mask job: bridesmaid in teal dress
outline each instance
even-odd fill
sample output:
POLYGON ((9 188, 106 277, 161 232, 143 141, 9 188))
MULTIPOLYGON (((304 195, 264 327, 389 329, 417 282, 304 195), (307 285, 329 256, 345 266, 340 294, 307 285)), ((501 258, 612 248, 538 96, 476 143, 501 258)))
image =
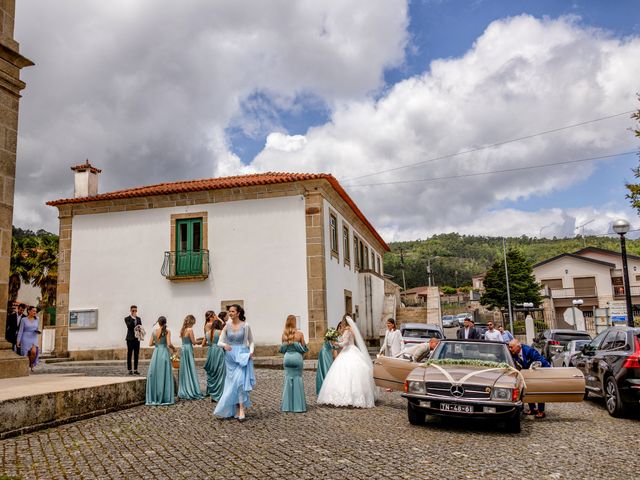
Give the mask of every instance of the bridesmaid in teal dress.
POLYGON ((217 402, 222 395, 224 386, 225 376, 225 358, 224 349, 217 345, 222 330, 224 326, 223 322, 217 317, 213 311, 208 311, 205 315, 206 320, 205 329, 205 337, 201 346, 208 346, 207 358, 204 366, 207 376, 207 380, 206 395, 210 397, 213 402, 217 402))
POLYGON ((149 346, 155 346, 154 350, 147 374, 146 395, 146 405, 171 405, 175 403, 174 394, 174 381, 169 349, 175 350, 171 342, 171 333, 166 329, 167 319, 162 315, 157 322, 159 327, 152 332, 149 346))
POLYGON ((178 398, 182 399, 191 400, 203 398, 200 388, 195 364, 193 346, 196 343, 192 327, 196 322, 194 315, 187 315, 184 320, 180 334, 182 342, 182 348, 180 358, 178 398))
POLYGON ((325 378, 333 362, 334 358, 334 354, 335 348, 329 340, 325 339, 323 346, 318 355, 316 377, 316 394, 320 394, 319 393, 325 378))
POLYGON ((302 375, 304 363, 303 354, 308 351, 304 338, 304 333, 296 328, 296 317, 293 315, 289 315, 286 320, 285 327, 282 337, 282 344, 279 351, 284 354, 284 361, 283 363, 285 375, 281 406, 281 411, 286 412, 301 413, 306 412, 307 408, 302 375))

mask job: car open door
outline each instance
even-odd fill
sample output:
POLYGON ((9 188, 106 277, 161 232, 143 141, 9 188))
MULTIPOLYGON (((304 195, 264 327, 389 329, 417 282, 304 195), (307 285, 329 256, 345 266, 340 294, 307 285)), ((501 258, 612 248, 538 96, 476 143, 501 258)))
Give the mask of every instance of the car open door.
POLYGON ((582 372, 576 368, 570 367, 561 367, 557 368, 538 368, 523 370, 520 372, 525 382, 525 389, 523 401, 530 403, 565 402, 579 402, 583 400, 585 389, 585 380, 582 372))
POLYGON ((397 357, 379 357, 373 360, 374 369, 373 373, 375 384, 380 387, 385 388, 389 388, 400 391, 404 390, 404 382, 411 371, 421 365, 413 360, 410 355, 401 355, 397 357))

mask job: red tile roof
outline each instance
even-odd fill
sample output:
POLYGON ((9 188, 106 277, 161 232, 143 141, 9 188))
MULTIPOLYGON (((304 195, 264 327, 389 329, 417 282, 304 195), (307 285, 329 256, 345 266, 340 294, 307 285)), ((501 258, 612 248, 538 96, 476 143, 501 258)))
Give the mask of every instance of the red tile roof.
POLYGON ((82 164, 71 167, 71 170, 78 172, 82 172, 88 170, 92 172, 93 173, 101 173, 101 169, 99 169, 95 167, 90 164, 88 159, 87 159, 84 164, 82 164))
POLYGON ((309 180, 323 179, 328 181, 334 189, 364 223, 373 235, 387 251, 391 251, 389 247, 339 183, 331 174, 293 173, 270 172, 257 174, 174 182, 145 186, 105 193, 89 197, 85 197, 61 199, 47 202, 47 205, 52 206, 108 200, 122 199, 149 196, 235 188, 261 185, 278 184, 309 180))

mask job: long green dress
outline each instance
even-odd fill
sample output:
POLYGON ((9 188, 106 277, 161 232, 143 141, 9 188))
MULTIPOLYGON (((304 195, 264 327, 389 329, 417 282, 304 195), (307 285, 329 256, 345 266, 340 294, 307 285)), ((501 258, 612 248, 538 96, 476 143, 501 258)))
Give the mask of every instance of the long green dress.
POLYGON ((316 383, 316 394, 319 394, 321 388, 324 380, 333 362, 333 352, 334 348, 329 341, 325 341, 322 348, 319 353, 317 362, 316 383))
POLYGON ((211 342, 210 332, 206 336, 208 348, 206 361, 204 368, 207 374, 207 380, 206 395, 211 397, 212 400, 217 402, 222 395, 224 386, 225 376, 225 358, 224 349, 217 345, 219 339, 220 331, 215 329, 214 334, 213 342, 211 342))
POLYGON ((284 363, 283 361, 285 376, 281 407, 281 412, 293 412, 297 413, 306 412, 307 408, 302 375, 304 362, 303 355, 309 349, 298 342, 294 342, 290 344, 284 342, 280 348, 280 352, 284 354, 284 363))
POLYGON ((199 399, 203 398, 200 388, 194 358, 193 345, 189 336, 182 338, 182 347, 180 360, 178 397, 181 399, 199 399))
POLYGON ((146 405, 171 405, 175 403, 174 392, 174 383, 172 367, 169 352, 166 341, 166 336, 162 336, 157 340, 154 331, 152 334, 155 342, 155 346, 154 350, 147 374, 146 395, 146 405))

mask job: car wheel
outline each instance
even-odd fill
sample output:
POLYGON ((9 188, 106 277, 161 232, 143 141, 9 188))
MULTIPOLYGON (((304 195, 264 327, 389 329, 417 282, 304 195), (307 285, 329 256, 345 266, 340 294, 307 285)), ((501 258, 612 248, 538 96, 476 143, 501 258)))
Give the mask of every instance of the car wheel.
POLYGON ((520 433, 521 431, 521 419, 519 411, 518 413, 509 418, 505 423, 505 428, 507 432, 512 433, 520 433))
POLYGON ((624 406, 621 400, 618 389, 617 384, 613 376, 608 376, 605 381, 605 405, 608 412, 611 416, 616 417, 620 417, 624 415, 624 406))
POLYGON ((415 408, 411 402, 408 402, 407 413, 408 411, 408 420, 411 425, 424 425, 426 415, 415 408))

